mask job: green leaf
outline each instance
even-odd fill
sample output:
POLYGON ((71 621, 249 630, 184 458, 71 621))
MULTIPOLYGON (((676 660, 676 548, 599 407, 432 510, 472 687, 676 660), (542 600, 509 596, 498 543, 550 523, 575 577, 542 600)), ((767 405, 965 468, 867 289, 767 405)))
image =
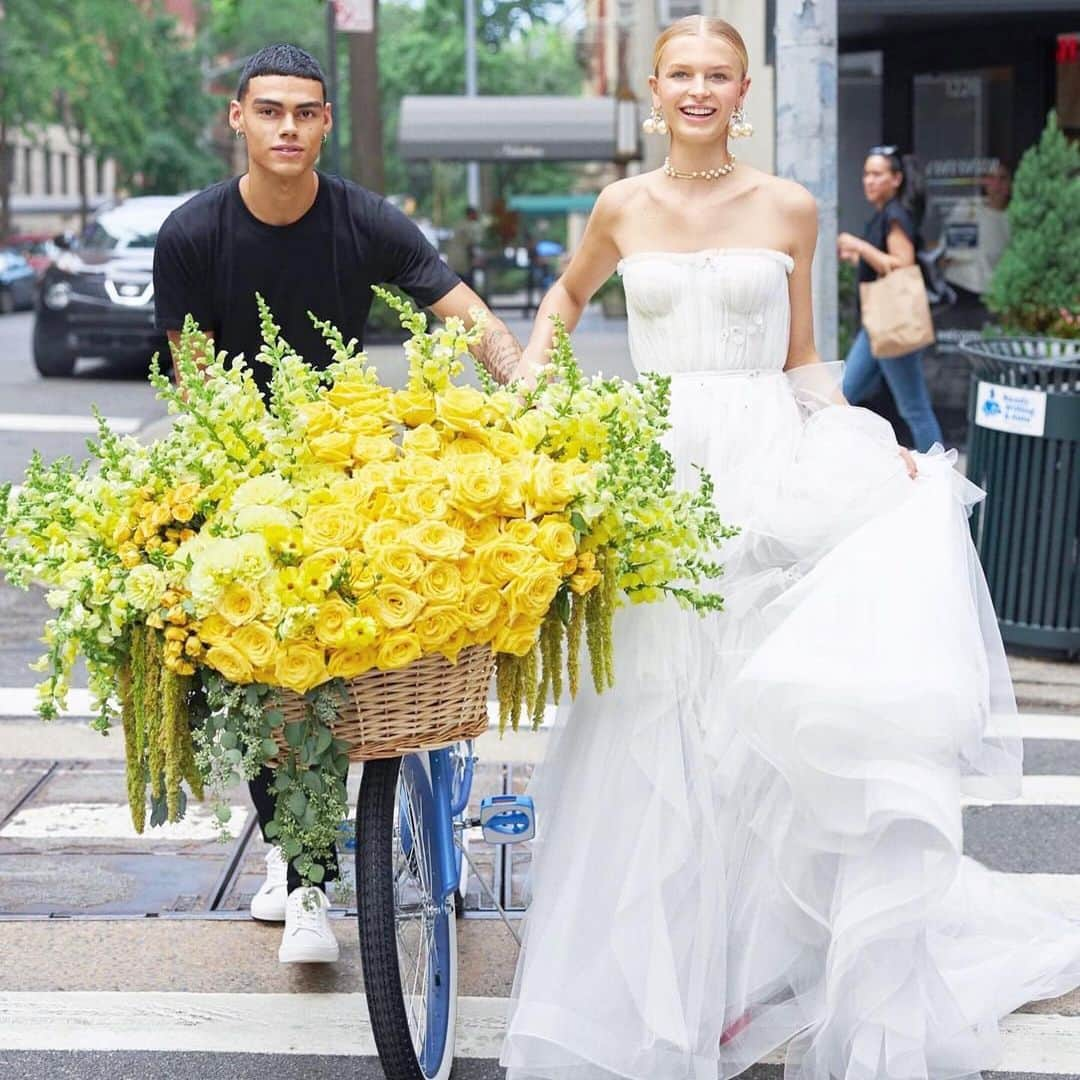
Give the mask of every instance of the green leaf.
POLYGON ((322 865, 313 862, 306 876, 311 882, 317 884, 323 882, 325 875, 325 871, 322 865))
POLYGON ((307 797, 302 790, 293 790, 286 799, 286 805, 289 811, 298 819, 302 818, 308 805, 307 797))
POLYGON ((284 729, 287 743, 291 747, 295 749, 300 747, 304 741, 306 723, 302 721, 286 724, 284 729))
POLYGON ((292 782, 289 776, 280 770, 277 770, 275 778, 273 782, 273 786, 276 791, 281 793, 291 788, 292 782))
POLYGON ((264 721, 273 728, 279 727, 284 724, 284 713, 277 709, 272 709, 264 712, 264 721))
POLYGON ((299 855, 302 849, 301 841, 293 837, 286 837, 282 843, 282 851, 286 859, 290 860, 299 855))
POLYGON ((321 757, 332 745, 334 741, 332 733, 329 728, 323 727, 318 734, 316 742, 316 755, 321 757))
POLYGON ((588 528, 587 524, 582 516, 578 511, 573 511, 570 517, 570 523, 575 530, 580 534, 584 534, 588 532, 588 528))
POLYGON ((571 609, 570 592, 568 588, 561 586, 556 594, 556 611, 560 620, 565 626, 569 626, 571 619, 571 609))
POLYGON ((264 760, 269 760, 277 755, 279 748, 275 740, 269 738, 265 738, 260 742, 260 747, 264 760))
POLYGON ((302 823, 305 830, 311 831, 316 827, 318 820, 318 816, 315 807, 309 804, 304 813, 302 819, 302 823))
POLYGON ((238 744, 238 737, 234 731, 225 731, 220 738, 220 744, 224 749, 228 750, 236 748, 238 744))
POLYGON ((231 820, 232 814, 231 806, 226 805, 221 805, 215 808, 215 817, 220 824, 224 824, 231 820))
POLYGON ((264 837, 269 840, 277 837, 280 833, 280 825, 276 820, 272 819, 271 821, 267 822, 263 829, 264 837))
POLYGON ((301 782, 308 790, 314 794, 322 794, 324 787, 323 781, 319 773, 310 769, 304 773, 301 778, 301 782))

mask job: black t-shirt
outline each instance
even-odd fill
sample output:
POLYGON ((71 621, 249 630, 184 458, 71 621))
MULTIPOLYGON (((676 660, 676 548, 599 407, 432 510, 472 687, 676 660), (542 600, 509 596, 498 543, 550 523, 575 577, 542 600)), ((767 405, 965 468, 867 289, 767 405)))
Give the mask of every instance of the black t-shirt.
MULTIPOLYGON (((914 221, 909 211, 895 198, 887 203, 868 220, 862 237, 882 252, 888 252, 887 237, 893 222, 897 223, 914 246, 918 247, 917 233, 914 221)), ((864 260, 860 260, 858 268, 858 281, 875 281, 878 275, 872 266, 864 260)))
POLYGON ((286 227, 261 223, 244 204, 236 177, 206 189, 173 211, 158 232, 154 255, 156 326, 164 331, 181 329, 188 312, 229 356, 242 353, 264 390, 271 375, 269 367, 256 360, 261 338, 255 292, 267 302, 284 339, 308 361, 321 369, 331 362, 330 351, 306 312, 335 324, 346 341, 354 337, 362 344, 365 324, 373 298, 372 284, 395 284, 421 306, 433 304, 457 285, 461 279, 444 263, 416 226, 386 199, 340 177, 320 173, 316 201, 302 218, 286 227))

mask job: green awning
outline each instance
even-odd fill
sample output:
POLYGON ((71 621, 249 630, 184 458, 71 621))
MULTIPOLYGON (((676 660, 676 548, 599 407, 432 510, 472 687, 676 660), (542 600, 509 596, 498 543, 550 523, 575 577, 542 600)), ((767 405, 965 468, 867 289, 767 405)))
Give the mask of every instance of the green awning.
POLYGON ((508 209, 525 214, 537 214, 590 213, 598 196, 594 192, 587 194, 543 195, 519 195, 511 196, 508 202, 508 209))

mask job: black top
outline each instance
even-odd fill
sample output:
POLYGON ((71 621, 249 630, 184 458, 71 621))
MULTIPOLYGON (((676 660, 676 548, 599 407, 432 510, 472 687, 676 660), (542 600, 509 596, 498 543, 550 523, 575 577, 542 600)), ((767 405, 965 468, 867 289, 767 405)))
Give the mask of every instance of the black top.
MULTIPOLYGON (((894 221, 899 224, 904 233, 918 249, 917 232, 911 213, 894 197, 870 218, 864 230, 863 238, 882 252, 888 252, 886 239, 894 221)), ((858 270, 858 281, 863 282, 875 281, 879 274, 864 260, 860 259, 858 270)))
POLYGON ((180 329, 189 312, 202 329, 213 334, 216 348, 243 354, 263 390, 269 384, 270 368, 254 359, 262 343, 255 294, 263 295, 285 340, 309 362, 321 368, 331 363, 331 353, 306 312, 335 324, 346 341, 354 337, 361 343, 373 296, 371 286, 382 282, 398 286, 422 307, 436 302, 457 285, 461 279, 444 263, 416 226, 386 199, 340 177, 320 173, 316 201, 302 218, 286 227, 261 223, 248 209, 240 194, 238 177, 208 187, 172 212, 159 230, 154 250, 154 284, 157 327, 164 331, 180 329))

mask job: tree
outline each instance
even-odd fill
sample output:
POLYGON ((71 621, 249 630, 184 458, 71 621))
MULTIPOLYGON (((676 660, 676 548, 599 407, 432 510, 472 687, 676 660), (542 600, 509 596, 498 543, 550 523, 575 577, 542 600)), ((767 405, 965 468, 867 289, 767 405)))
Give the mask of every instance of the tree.
POLYGON ((47 50, 41 47, 45 22, 40 5, 34 0, 8 0, 0 5, 0 240, 9 234, 11 224, 10 205, 14 135, 27 132, 51 119, 50 99, 53 87, 52 72, 47 50))
MULTIPOLYGON (((382 30, 378 47, 387 183, 388 191, 410 190, 429 209, 437 197, 436 185, 447 192, 446 216, 450 221, 460 217, 465 207, 464 185, 454 174, 464 170, 459 164, 443 164, 436 170, 410 170, 397 154, 398 114, 402 97, 408 94, 457 94, 464 89, 465 52, 463 3, 429 0, 421 7, 399 0, 381 4, 382 30)), ((572 39, 558 28, 546 23, 547 3, 512 3, 496 0, 483 6, 478 21, 478 86, 481 94, 550 94, 574 96, 582 91, 583 78, 572 39)), ((539 193, 568 189, 572 181, 572 169, 566 165, 540 162, 498 165, 499 182, 512 178, 516 190, 539 193)))
POLYGON ((999 315, 1010 331, 1080 338, 1080 233, 1075 226, 1080 220, 1080 148, 1069 141, 1059 127, 1053 110, 1039 142, 1025 153, 1016 172, 1008 214, 1010 241, 993 274, 987 306, 999 315))

